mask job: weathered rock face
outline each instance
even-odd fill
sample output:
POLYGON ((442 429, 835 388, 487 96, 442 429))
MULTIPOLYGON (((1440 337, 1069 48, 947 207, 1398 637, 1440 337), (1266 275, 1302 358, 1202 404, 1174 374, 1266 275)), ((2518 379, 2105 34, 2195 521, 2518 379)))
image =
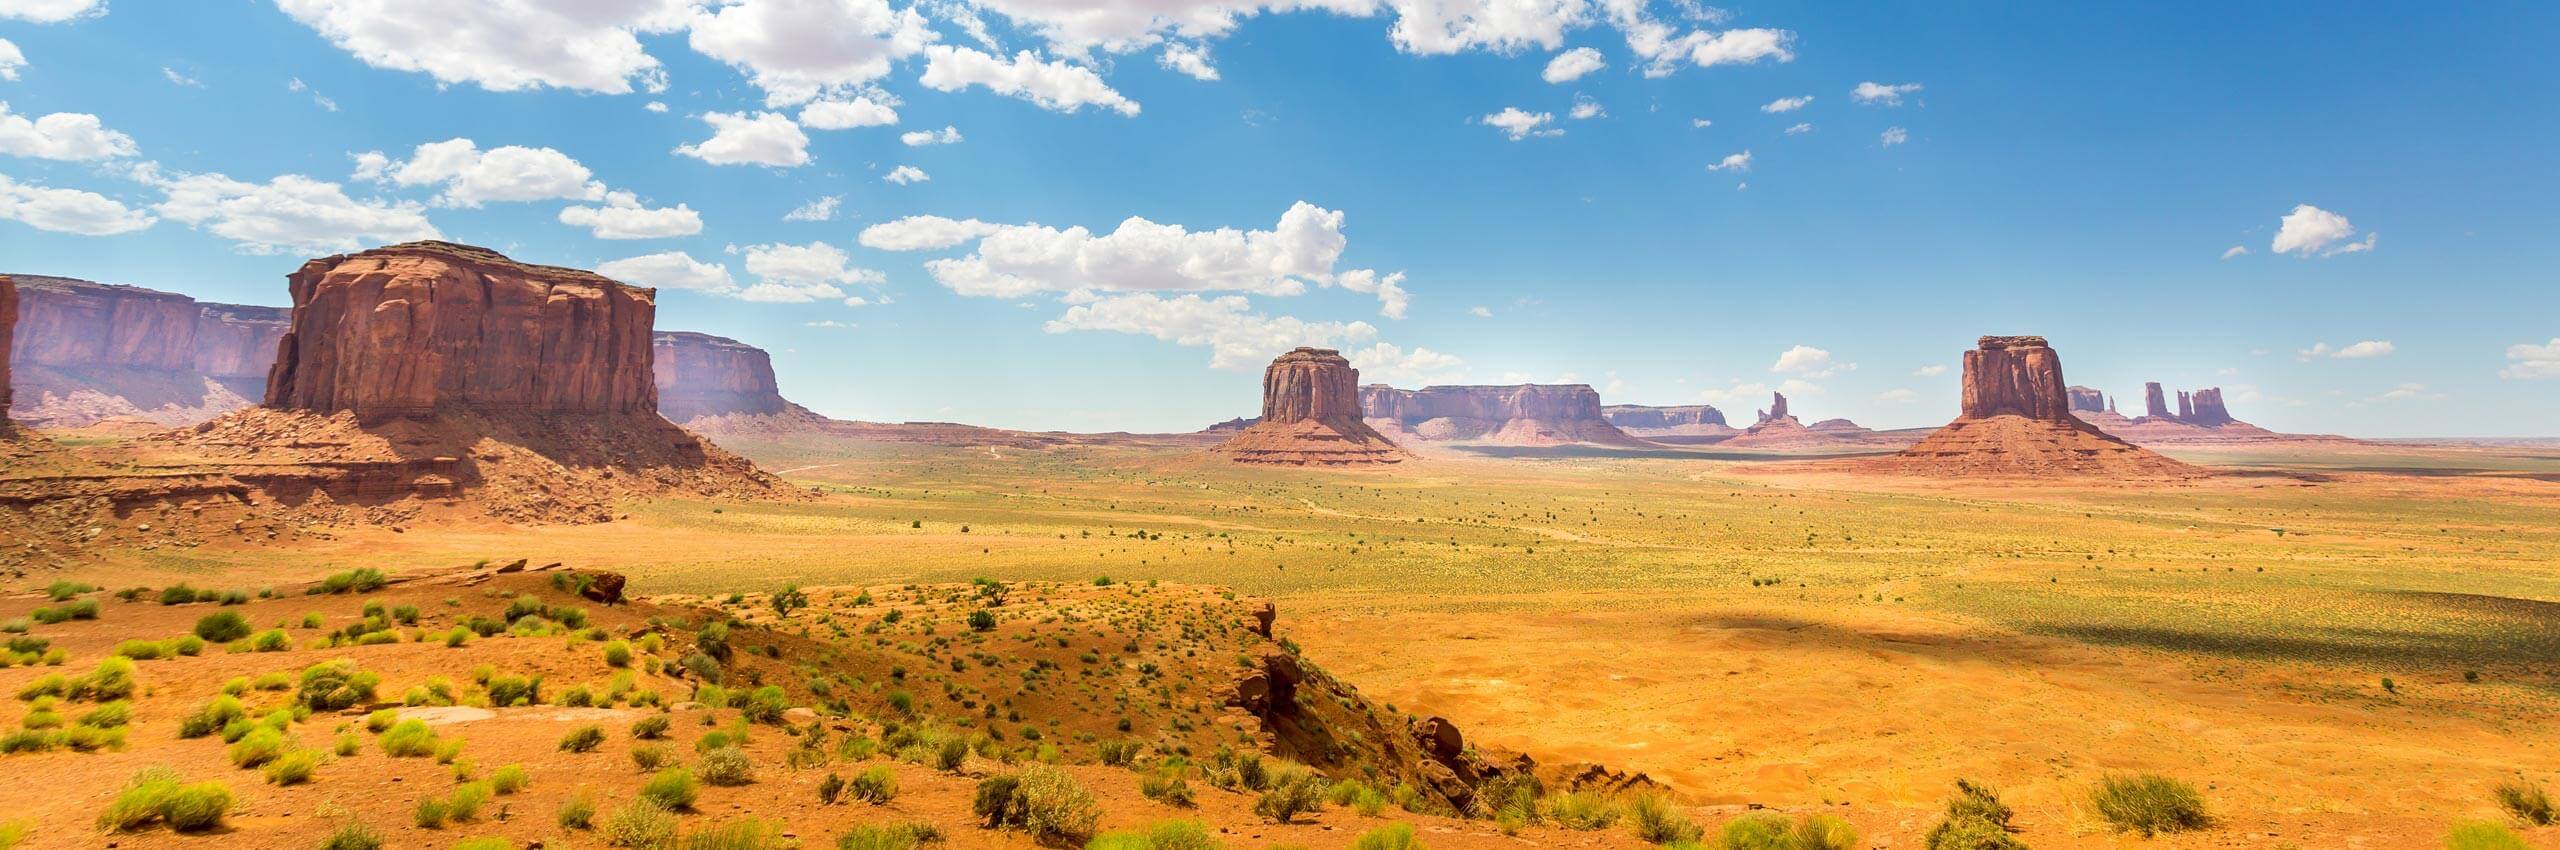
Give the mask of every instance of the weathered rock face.
POLYGON ((7 431, 7 411, 12 401, 10 373, 10 358, 4 354, 13 350, 15 326, 18 318, 18 300, 17 289, 13 279, 6 276, 0 276, 0 431, 7 431))
POLYGON ((656 394, 651 362, 654 290, 630 287, 587 271, 518 263, 487 249, 441 242, 416 242, 310 261, 290 277, 295 313, 266 389, 268 407, 325 412, 346 410, 367 418, 448 411, 607 414, 655 414, 656 394))
POLYGON ((1362 419, 1356 371, 1336 350, 1301 347, 1280 356, 1266 369, 1261 420, 1220 444, 1215 450, 1238 462, 1289 465, 1360 465, 1401 462, 1406 454, 1362 419))
POLYGON ((768 352, 732 339, 691 332, 660 331, 653 337, 652 364, 659 411, 672 421, 683 423, 704 416, 781 414, 796 408, 780 395, 768 352))
POLYGON ((2148 381, 2145 385, 2145 417, 2169 418, 2169 414, 2161 383, 2148 381))
POLYGON ((1784 421, 1794 421, 1788 410, 1788 401, 1782 393, 1773 392, 1773 400, 1770 408, 1758 412, 1755 426, 1784 421))
POLYGON ((1623 429, 1669 429, 1687 426, 1729 426, 1721 410, 1709 405, 1669 406, 1609 405, 1602 409, 1604 418, 1623 429))
MULTIPOLYGON (((2217 427, 2235 422, 2224 403, 2221 390, 2217 387, 2194 391, 2191 396, 2192 406, 2181 418, 2189 423, 2207 427, 2217 427)), ((2189 397, 2188 393, 2181 393, 2182 397, 2189 397)))
POLYGON ((1406 391, 1382 384, 1361 387, 1360 398, 1364 415, 1374 425, 1397 430, 1421 439, 1490 442, 1515 445, 1559 445, 1573 442, 1634 446, 1643 444, 1619 430, 1604 417, 1598 393, 1588 385, 1436 386, 1406 391))
MULTIPOLYGON (((2197 469, 2115 438, 2072 416, 2058 355, 2040 336, 1984 336, 1964 357, 1963 408, 1958 418, 1906 450, 1877 464, 1888 471, 1971 477, 2039 477, 2063 475, 2098 475, 2138 477, 2184 477, 2197 474, 2197 469)), ((2151 398, 2160 398, 2154 385, 2151 398)))
POLYGON ((247 405, 261 387, 287 325, 286 309, 200 302, 182 294, 56 277, 21 275, 21 330, 10 349, 16 364, 17 418, 49 427, 77 427, 118 416, 141 418, 168 425, 189 425, 247 405))
POLYGON ((2069 408, 2074 412, 2101 412, 2109 408, 2103 391, 2093 388, 2074 385, 2067 388, 2069 408))
POLYGON ((1981 336, 1977 348, 1963 354, 1962 416, 1979 419, 2007 414, 2054 422, 2073 421, 2058 357, 2042 337, 2028 336, 1981 336))

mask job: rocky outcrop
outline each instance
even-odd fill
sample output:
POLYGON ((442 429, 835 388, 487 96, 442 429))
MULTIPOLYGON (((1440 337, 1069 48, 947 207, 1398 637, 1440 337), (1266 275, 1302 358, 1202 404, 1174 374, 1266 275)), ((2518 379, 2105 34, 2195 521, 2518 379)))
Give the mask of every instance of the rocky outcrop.
POLYGON ((1686 427, 1707 426, 1730 427, 1724 414, 1712 405, 1662 406, 1630 405, 1609 405, 1603 407, 1602 414, 1609 422, 1632 433, 1639 429, 1674 429, 1686 427))
POLYGON ((295 311, 267 385, 265 406, 317 412, 349 411, 364 419, 440 412, 645 415, 656 418, 656 395, 651 359, 654 290, 629 287, 588 271, 517 263, 491 250, 445 242, 415 242, 310 261, 289 277, 295 311))
POLYGON ((1395 444, 1362 420, 1357 371, 1336 350, 1301 347, 1277 357, 1266 370, 1261 420, 1228 438, 1212 451, 1241 463, 1307 466, 1375 465, 1400 462, 1408 456, 1395 444))
POLYGON ((16 419, 47 427, 81 427, 112 418, 133 418, 171 426, 189 425, 248 405, 260 391, 287 323, 287 309, 202 302, 181 294, 59 277, 21 275, 21 330, 9 351, 15 363, 16 419))
POLYGON ((1428 441, 1460 441, 1523 446, 1582 444, 1641 446, 1645 444, 1621 431, 1604 417, 1598 393, 1588 385, 1432 386, 1417 390, 1402 390, 1381 384, 1361 387, 1360 400, 1365 419, 1380 429, 1428 441))
POLYGON ((684 331, 660 331, 653 336, 652 365, 660 412, 672 421, 682 423, 703 417, 733 415, 751 416, 783 414, 798 408, 780 395, 768 352, 729 338, 684 331))
POLYGON ((2181 393, 2182 399, 2189 399, 2192 405, 2181 418, 2188 423, 2210 428, 2231 424, 2236 421, 2230 414, 2223 400, 2221 388, 2198 389, 2191 394, 2181 393))
POLYGON ((1773 392, 1772 405, 1767 409, 1758 411, 1754 428, 1775 423, 1794 423, 1795 419, 1789 412, 1788 401, 1782 393, 1773 392))
POLYGON ((4 354, 13 350, 15 326, 18 318, 18 291, 12 278, 0 275, 0 433, 10 430, 7 413, 12 401, 11 382, 11 357, 4 354))
POLYGON ((2145 387, 2145 417, 2154 418, 2170 418, 2162 386, 2159 382, 2146 382, 2145 387))
POLYGON ((1961 477, 2038 477, 2083 475, 2119 477, 2188 477, 2199 473, 2195 468, 2114 438, 2073 416, 2058 355, 2041 336, 1984 336, 1963 358, 1963 403, 1959 417, 1910 448, 1877 464, 1887 471, 1961 477))

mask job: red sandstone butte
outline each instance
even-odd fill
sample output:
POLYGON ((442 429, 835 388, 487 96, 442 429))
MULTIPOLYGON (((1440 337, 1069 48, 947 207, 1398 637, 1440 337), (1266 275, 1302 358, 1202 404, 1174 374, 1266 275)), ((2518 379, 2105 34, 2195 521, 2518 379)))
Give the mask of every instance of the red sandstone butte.
POLYGON ((487 249, 442 242, 414 242, 310 261, 289 277, 295 311, 267 384, 266 407, 319 412, 350 411, 365 419, 440 412, 655 415, 657 398, 651 364, 654 290, 627 286, 588 271, 519 263, 487 249))
POLYGON ((1960 416, 1902 453, 1878 462, 1888 471, 1967 477, 2042 477, 2072 475, 2100 475, 2122 477, 2186 477, 2200 474, 2200 470, 2110 436, 2071 415, 2069 396, 2058 355, 2041 336, 1984 336, 1963 358, 1963 402, 1960 416))
POLYGON ((1546 446, 1578 443, 1638 447, 1647 444, 1628 435, 1604 418, 1599 394, 1589 385, 1430 386, 1419 390, 1403 390, 1380 384, 1359 388, 1364 416, 1373 426, 1427 441, 1467 441, 1518 446, 1546 446))
POLYGON ((7 353, 13 350, 13 336, 18 314, 16 285, 10 277, 0 276, 0 431, 8 431, 6 413, 12 401, 11 391, 10 358, 7 353))
POLYGON ((1337 350, 1301 347, 1277 357, 1265 372, 1262 415, 1260 421, 1229 438, 1212 451, 1242 463, 1307 466, 1375 465, 1402 462, 1407 454, 1364 421, 1358 391, 1358 373, 1337 350))

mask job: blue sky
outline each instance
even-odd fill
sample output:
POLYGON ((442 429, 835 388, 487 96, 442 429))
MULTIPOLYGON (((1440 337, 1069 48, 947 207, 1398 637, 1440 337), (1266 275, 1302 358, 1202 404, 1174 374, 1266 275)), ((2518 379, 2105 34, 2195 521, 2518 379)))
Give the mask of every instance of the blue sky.
POLYGON ((659 326, 729 335, 773 350, 786 395, 834 416, 1076 430, 1185 430, 1256 409, 1260 362, 1289 345, 1320 342, 1355 353, 1368 379, 1398 384, 1583 380, 1617 403, 1714 403, 1743 418, 1783 386, 1800 414, 1887 427, 1937 424, 1954 413, 1957 354, 1979 333, 2043 333, 2063 351, 2069 379, 2138 400, 2142 380, 2228 388, 2236 415, 2278 429, 2369 435, 2553 435, 2560 408, 2560 168, 2560 67, 2547 59, 2560 16, 2547 4, 2457 4, 2389 16, 2298 4, 1637 5, 1634 0, 1326 0, 1282 7, 1242 0, 206 0, 0 0, 0 268, 172 289, 210 300, 285 305, 284 274, 319 254, 434 233, 536 262, 602 268, 661 289, 659 326), (832 197, 831 217, 785 217, 832 197))

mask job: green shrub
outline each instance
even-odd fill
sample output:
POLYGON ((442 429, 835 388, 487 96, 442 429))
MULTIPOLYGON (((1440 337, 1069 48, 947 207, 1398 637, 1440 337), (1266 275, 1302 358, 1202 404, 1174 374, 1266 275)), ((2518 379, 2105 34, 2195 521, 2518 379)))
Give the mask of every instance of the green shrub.
POLYGON ((2555 816, 2553 805, 2543 788, 2538 785, 2521 781, 2509 781, 2494 788, 2494 796, 2503 809, 2520 821, 2532 825, 2548 825, 2554 822, 2555 816))
POLYGON ((634 739, 651 740, 664 738, 672 721, 664 714, 656 714, 643 717, 631 725, 630 734, 634 739))
POLYGON ((596 810, 594 799, 586 791, 582 790, 561 805, 555 817, 557 824, 565 829, 586 830, 592 828, 596 810))
POLYGON ((541 677, 525 677, 506 675, 490 679, 485 685, 490 705, 494 707, 506 707, 522 705, 537 705, 541 703, 540 689, 542 682, 541 677))
POLYGON ((178 787, 163 798, 158 808, 161 820, 177 832, 200 832, 220 827, 233 804, 233 796, 227 787, 217 782, 201 782, 178 787))
POLYGON ((753 817, 726 823, 687 835, 679 844, 680 850, 781 850, 798 847, 796 842, 790 842, 783 838, 783 829, 770 822, 753 817))
POLYGON ((1547 817, 1558 825, 1567 829, 1588 831, 1605 829, 1613 825, 1619 818, 1618 807, 1605 796, 1592 792, 1582 791, 1562 794, 1548 799, 1546 807, 1547 817))
POLYGON ((1660 795, 1646 794, 1635 797, 1626 807, 1625 815, 1635 835, 1645 841, 1659 845, 1698 841, 1703 833, 1702 829, 1684 815, 1676 811, 1660 795))
POLYGON ((432 754, 438 743, 436 736, 424 721, 413 718, 399 721, 379 737, 378 743, 386 754, 395 757, 420 757, 432 754))
POLYGON ((313 665, 301 672, 296 700, 313 711, 339 711, 373 699, 379 679, 375 674, 363 671, 351 660, 341 658, 313 665))
POLYGON ((420 828, 433 829, 440 829, 449 816, 449 805, 442 797, 431 797, 420 798, 412 809, 413 823, 420 828))
POLYGON ((639 770, 644 772, 656 770, 673 762, 675 757, 665 746, 645 745, 631 749, 630 757, 639 770))
POLYGON ((1323 779, 1310 771, 1292 769, 1285 771, 1267 782, 1269 789, 1258 798, 1254 806, 1256 814, 1276 824, 1292 823, 1297 815, 1317 810, 1324 797, 1325 787, 1323 779))
POLYGON ((836 844, 837 850, 914 850, 924 845, 939 842, 942 838, 939 829, 929 824, 910 823, 883 825, 860 825, 840 836, 836 844))
POLYGON ((1194 797, 1192 789, 1178 771, 1164 771, 1160 770, 1143 777, 1140 782, 1141 794, 1148 799, 1167 805, 1186 808, 1194 805, 1194 797))
POLYGON ((699 792, 697 781, 692 771, 681 767, 671 767, 663 770, 654 775, 645 783, 640 792, 641 798, 655 803, 664 809, 672 811, 686 809, 697 799, 699 792))
POLYGON ((606 643, 602 650, 604 659, 609 666, 619 668, 629 667, 632 655, 631 647, 626 641, 615 640, 606 643))
POLYGON ((181 832, 199 832, 219 827, 233 804, 232 794, 226 787, 216 782, 185 784, 177 773, 165 767, 152 767, 136 772, 99 820, 99 828, 112 832, 131 832, 159 823, 181 832))
POLYGON ((251 649, 256 652, 278 652, 292 649, 291 637, 281 629, 271 629, 255 634, 251 641, 251 649))
POLYGON ((2201 795, 2191 784, 2155 774, 2137 774, 2103 777, 2092 793, 2092 800, 2100 815, 2119 830, 2133 832, 2148 837, 2161 833, 2201 828, 2209 822, 2201 795))
POLYGON ((71 682, 63 694, 66 699, 102 702, 128 698, 133 694, 135 666, 132 660, 120 657, 110 657, 103 660, 86 676, 71 682))
POLYGON ((387 578, 381 571, 369 568, 361 568, 327 576, 313 592, 317 593, 340 594, 370 592, 387 585, 387 578))
POLYGON ((507 765, 498 769, 491 774, 488 781, 492 791, 498 795, 512 795, 529 786, 529 777, 525 769, 520 765, 507 765))
POLYGON ((1949 801, 1945 817, 1926 835, 1924 850, 2026 850, 2026 846, 2008 833, 2012 812, 1989 787, 1959 778, 1957 795, 1949 801))
POLYGON ((486 783, 474 782, 455 787, 446 802, 449 819, 459 822, 467 822, 476 820, 480 809, 493 794, 486 783))
POLYGON ((1402 823, 1392 823, 1369 831, 1361 835, 1352 845, 1352 850, 1422 850, 1423 846, 1410 825, 1402 823))
POLYGON ((119 699, 101 705, 82 715, 79 719, 80 725, 102 728, 113 728, 126 726, 131 720, 131 701, 119 699))
POLYGON ((369 826, 352 822, 341 825, 319 845, 319 850, 381 850, 383 843, 381 835, 369 826))
POLYGON ((210 643, 228 643, 248 637, 255 629, 239 612, 224 610, 199 618, 193 629, 193 635, 210 643))
POLYGON ((746 785, 754 782, 754 771, 752 763, 743 750, 735 747, 719 747, 703 754, 699 764, 699 771, 702 781, 714 786, 729 787, 746 785))
POLYGON ((306 748, 296 748, 279 755, 265 765, 264 774, 268 782, 281 786, 289 786, 307 782, 326 759, 325 751, 306 748))
POLYGON ((235 766, 243 769, 259 767, 283 754, 286 744, 282 731, 262 725, 252 730, 228 748, 227 755, 235 766))
POLYGON ((875 765, 857 774, 847 787, 851 797, 874 805, 885 805, 895 798, 898 792, 898 785, 891 769, 884 765, 875 765))
POLYGON ((2459 823, 2445 835, 2444 844, 2446 850, 2530 850, 2529 846, 2521 837, 2504 825, 2485 821, 2459 823))
POLYGON ((54 602, 66 602, 79 595, 95 591, 96 587, 84 583, 68 580, 57 580, 47 586, 46 591, 49 599, 54 602))
POLYGON ((453 845, 452 850, 515 850, 513 843, 506 839, 497 837, 481 837, 464 840, 453 845))
POLYGON ((605 734, 599 725, 586 725, 573 730, 559 742, 558 749, 563 752, 582 753, 590 753, 599 748, 605 740, 605 734))
POLYGON ((195 712, 182 719, 179 733, 181 738, 195 738, 210 735, 244 716, 244 710, 241 704, 235 697, 223 695, 213 698, 195 712))
POLYGON ((672 847, 676 838, 678 819, 668 806, 648 796, 644 791, 643 796, 617 809, 607 819, 602 830, 607 846, 622 848, 640 848, 644 850, 659 850, 672 847))
POLYGON ((1855 829, 1845 821, 1831 815, 1809 814, 1791 822, 1785 817, 1772 813, 1754 813, 1729 821, 1719 835, 1717 846, 1720 850, 1858 850, 1858 836, 1855 829))
POLYGON ((158 596, 159 603, 163 605, 173 605, 190 604, 198 600, 199 591, 185 584, 181 583, 162 590, 158 596))
POLYGON ((1079 842, 1091 836, 1099 818, 1099 807, 1090 793, 1084 789, 1064 770, 1048 764, 1031 764, 1021 772, 1019 785, 1015 792, 1019 797, 1023 828, 1043 840, 1079 842))
POLYGON ((969 752, 969 747, 966 741, 956 737, 945 739, 936 749, 933 760, 933 767, 948 772, 957 772, 961 769, 969 752))

